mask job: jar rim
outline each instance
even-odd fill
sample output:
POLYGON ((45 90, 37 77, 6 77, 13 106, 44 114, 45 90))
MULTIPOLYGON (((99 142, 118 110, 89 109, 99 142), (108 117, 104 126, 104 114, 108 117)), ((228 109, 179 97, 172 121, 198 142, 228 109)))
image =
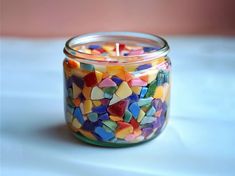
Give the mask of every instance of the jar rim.
POLYGON ((91 63, 95 64, 100 63, 125 64, 127 64, 143 62, 154 60, 162 57, 167 55, 169 51, 169 46, 166 40, 159 36, 153 34, 137 32, 99 32, 95 33, 90 33, 78 35, 71 38, 65 43, 64 51, 65 55, 72 59, 78 60, 78 61, 86 63, 91 63), (117 42, 121 40, 139 40, 139 42, 142 40, 146 42, 152 43, 153 46, 156 46, 160 48, 150 53, 149 53, 139 54, 141 55, 127 56, 103 56, 99 54, 90 54, 76 50, 74 48, 75 44, 77 46, 91 43, 100 42, 111 42, 115 40, 116 38, 117 42))

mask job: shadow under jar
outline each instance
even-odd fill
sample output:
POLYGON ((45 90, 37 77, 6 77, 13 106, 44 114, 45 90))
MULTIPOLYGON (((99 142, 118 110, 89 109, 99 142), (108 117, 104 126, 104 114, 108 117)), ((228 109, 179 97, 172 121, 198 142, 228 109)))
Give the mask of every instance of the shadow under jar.
POLYGON ((110 147, 123 147, 142 143, 150 140, 156 137, 164 128, 166 124, 169 110, 170 82, 170 78, 171 62, 167 55, 169 51, 169 47, 166 41, 160 37, 150 34, 130 32, 102 32, 82 35, 71 38, 66 43, 64 50, 66 57, 63 62, 64 72, 64 83, 65 115, 67 124, 77 138, 85 142, 96 145, 110 147))

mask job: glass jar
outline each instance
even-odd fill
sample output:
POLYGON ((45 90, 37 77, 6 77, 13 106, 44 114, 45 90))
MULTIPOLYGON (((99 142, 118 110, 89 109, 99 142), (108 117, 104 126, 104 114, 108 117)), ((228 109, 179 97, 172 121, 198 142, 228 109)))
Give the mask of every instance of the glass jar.
POLYGON ((130 32, 102 32, 77 36, 67 40, 64 50, 66 57, 63 62, 64 72, 64 85, 65 115, 67 124, 77 138, 88 143, 101 146, 116 147, 130 146, 148 141, 159 135, 164 128, 167 122, 169 109, 170 83, 170 78, 171 62, 167 55, 169 51, 169 47, 166 41, 160 37, 150 34, 130 32))

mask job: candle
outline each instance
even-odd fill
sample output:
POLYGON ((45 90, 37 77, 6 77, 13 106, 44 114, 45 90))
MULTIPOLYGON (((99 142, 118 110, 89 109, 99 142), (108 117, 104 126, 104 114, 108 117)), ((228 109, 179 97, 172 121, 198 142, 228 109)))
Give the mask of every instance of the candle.
POLYGON ((162 130, 166 124, 169 110, 170 78, 171 63, 167 55, 169 48, 167 42, 163 39, 157 36, 142 33, 124 32, 106 32, 102 33, 86 34, 69 39, 66 43, 64 50, 66 57, 63 62, 64 69, 65 105, 65 112, 66 122, 77 138, 88 143, 101 146, 116 147, 129 146, 148 141, 156 137, 162 130))

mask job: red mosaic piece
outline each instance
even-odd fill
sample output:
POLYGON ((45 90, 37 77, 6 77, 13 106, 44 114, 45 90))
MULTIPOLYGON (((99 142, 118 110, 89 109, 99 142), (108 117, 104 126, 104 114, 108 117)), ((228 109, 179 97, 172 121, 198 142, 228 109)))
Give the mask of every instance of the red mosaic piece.
POLYGON ((125 111, 128 101, 124 100, 123 100, 121 101, 120 101, 114 104, 109 106, 108 109, 107 109, 110 114, 123 117, 123 116, 125 112, 125 111))
POLYGON ((132 125, 126 122, 119 121, 117 122, 118 126, 118 129, 123 129, 131 126, 132 125))
POLYGON ((86 86, 88 87, 92 87, 96 85, 97 84, 97 80, 95 72, 91 72, 88 74, 83 78, 86 86))
POLYGON ((137 119, 132 118, 130 122, 130 123, 133 127, 135 129, 139 128, 139 123, 135 120, 137 119))

